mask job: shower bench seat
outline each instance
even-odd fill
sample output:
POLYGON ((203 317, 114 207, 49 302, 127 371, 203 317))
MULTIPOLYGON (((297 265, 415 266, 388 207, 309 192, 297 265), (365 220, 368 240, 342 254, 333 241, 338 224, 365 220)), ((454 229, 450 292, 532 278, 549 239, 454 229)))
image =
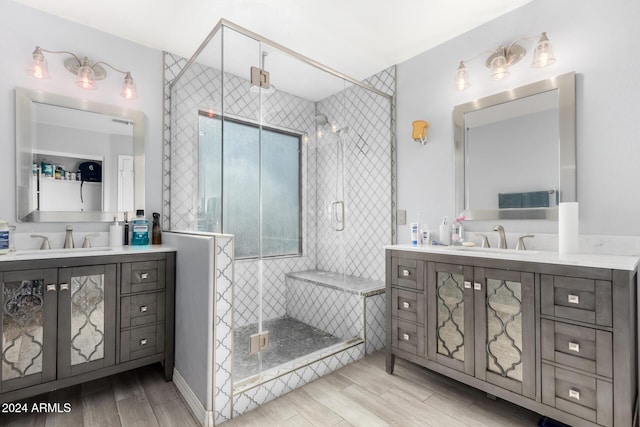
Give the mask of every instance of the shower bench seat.
POLYGON ((358 336, 364 340, 366 355, 381 349, 385 346, 385 282, 318 270, 298 272, 288 273, 285 280, 286 288, 287 314, 288 316, 345 340, 350 340, 358 336))

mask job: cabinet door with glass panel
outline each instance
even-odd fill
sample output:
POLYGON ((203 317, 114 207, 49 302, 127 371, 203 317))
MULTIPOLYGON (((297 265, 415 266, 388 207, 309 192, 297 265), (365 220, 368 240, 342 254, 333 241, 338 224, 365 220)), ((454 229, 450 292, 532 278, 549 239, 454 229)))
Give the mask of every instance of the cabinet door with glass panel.
POLYGON ((61 268, 59 272, 58 309, 58 340, 57 377, 59 379, 110 366, 115 364, 116 322, 116 264, 61 268))
POLYGON ((46 269, 20 270, 0 273, 0 301, 2 305, 0 320, 0 329, 2 333, 0 352, 1 359, 0 382, 0 392, 7 392, 53 380, 56 378, 56 347, 57 303, 56 298, 57 268, 46 269))
POLYGON ((530 273, 430 262, 428 266, 428 300, 427 353, 429 359, 492 384, 531 398, 535 398, 535 357, 534 274, 530 273))
POLYGON ((473 280, 473 267, 453 264, 429 262, 427 269, 428 273, 427 288, 427 352, 428 358, 448 367, 470 375, 474 375, 474 351, 473 310, 473 290, 471 284, 473 280))
POLYGON ((531 398, 535 398, 535 319, 534 274, 515 271, 475 267, 474 272, 474 305, 476 357, 475 376, 482 380, 531 398))

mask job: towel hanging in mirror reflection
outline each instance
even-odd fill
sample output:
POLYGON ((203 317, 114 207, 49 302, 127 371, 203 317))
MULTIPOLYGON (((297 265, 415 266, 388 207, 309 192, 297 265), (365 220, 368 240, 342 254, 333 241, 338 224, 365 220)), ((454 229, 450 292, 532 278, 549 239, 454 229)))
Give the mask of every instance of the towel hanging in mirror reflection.
POLYGON ((417 120, 412 123, 413 128, 412 137, 415 141, 420 143, 423 145, 427 144, 426 131, 429 126, 429 123, 423 120, 417 120))

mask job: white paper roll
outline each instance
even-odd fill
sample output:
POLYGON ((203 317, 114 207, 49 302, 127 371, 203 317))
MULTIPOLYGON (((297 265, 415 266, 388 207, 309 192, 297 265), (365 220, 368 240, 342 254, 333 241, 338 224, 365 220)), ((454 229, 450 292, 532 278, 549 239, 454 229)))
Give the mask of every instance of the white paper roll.
POLYGON ((559 253, 564 254, 579 252, 579 209, 578 202, 564 202, 559 204, 559 253))

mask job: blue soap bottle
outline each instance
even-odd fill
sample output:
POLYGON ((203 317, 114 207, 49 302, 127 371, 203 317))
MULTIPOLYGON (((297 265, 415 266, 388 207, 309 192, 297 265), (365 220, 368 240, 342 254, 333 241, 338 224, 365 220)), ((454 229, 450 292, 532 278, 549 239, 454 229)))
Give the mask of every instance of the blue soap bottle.
POLYGON ((136 217, 132 223, 132 238, 131 245, 149 245, 149 222, 144 216, 144 210, 140 209, 136 211, 136 217))

